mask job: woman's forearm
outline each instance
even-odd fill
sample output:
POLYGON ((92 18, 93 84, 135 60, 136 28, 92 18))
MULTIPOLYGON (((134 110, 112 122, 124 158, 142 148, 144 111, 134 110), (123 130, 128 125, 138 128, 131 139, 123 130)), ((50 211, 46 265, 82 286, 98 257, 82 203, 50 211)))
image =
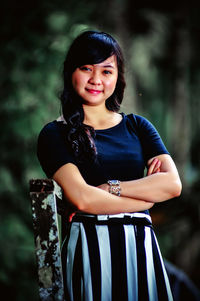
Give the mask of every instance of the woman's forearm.
POLYGON ((180 180, 169 173, 161 172, 156 174, 155 174, 145 177, 141 179, 130 181, 125 182, 121 182, 121 194, 122 196, 131 197, 144 200, 146 201, 155 202, 160 202, 176 197, 180 195, 181 187, 180 180))
POLYGON ((102 189, 87 184, 80 173, 78 169, 74 164, 68 163, 63 166, 55 173, 53 177, 56 182, 61 186, 66 199, 76 210, 81 211, 88 213, 95 214, 112 214, 141 211, 149 209, 153 206, 153 203, 148 202, 136 199, 138 198, 122 197, 116 196, 102 189))
MULTIPOLYGON (((181 188, 182 188, 180 179, 175 165, 172 159, 169 155, 160 155, 154 158, 153 158, 148 161, 148 168, 147 177, 135 180, 126 181, 122 181, 120 185, 121 187, 121 196, 128 197, 154 203, 160 202, 179 196, 181 192, 181 188)), ((109 188, 108 184, 103 184, 98 187, 109 192, 109 188)))
POLYGON ((153 205, 153 203, 144 201, 140 199, 133 198, 122 196, 116 196, 96 187, 88 186, 82 196, 81 200, 76 204, 74 204, 80 212, 81 211, 93 214, 114 214, 130 212, 136 212, 150 209, 153 205))
POLYGON ((169 155, 161 155, 156 158, 152 158, 148 163, 149 167, 147 175, 148 176, 141 179, 131 181, 121 182, 121 195, 124 196, 140 199, 147 201, 154 202, 160 202, 179 196, 182 188, 180 179, 175 165, 172 159, 169 155))

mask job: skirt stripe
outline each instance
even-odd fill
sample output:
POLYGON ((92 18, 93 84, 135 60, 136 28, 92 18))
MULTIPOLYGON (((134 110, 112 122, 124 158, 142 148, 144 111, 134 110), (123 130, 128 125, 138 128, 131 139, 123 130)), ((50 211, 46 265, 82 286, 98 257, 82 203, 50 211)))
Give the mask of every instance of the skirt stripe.
POLYGON ((154 257, 154 262, 156 278, 157 287, 158 297, 159 300, 167 301, 169 300, 173 300, 172 295, 170 297, 170 293, 167 281, 167 276, 168 275, 164 274, 165 268, 163 264, 162 266, 162 259, 158 249, 157 241, 156 241, 154 233, 152 231, 152 245, 154 257))
POLYGON ((147 272, 146 274, 147 269, 146 264, 146 255, 144 242, 145 238, 145 231, 143 226, 137 226, 136 237, 136 245, 137 253, 138 273, 138 300, 141 301, 147 301, 149 300, 148 295, 147 272))
POLYGON ((74 257, 74 262, 72 275, 73 289, 73 295, 74 301, 78 301, 81 300, 83 293, 83 286, 82 288, 83 282, 82 284, 83 276, 82 278, 83 273, 82 256, 81 239, 81 235, 79 234, 74 257))
POLYGON ((80 223, 80 229, 82 240, 82 247, 81 245, 82 250, 82 254, 83 270, 83 279, 84 297, 85 297, 84 300, 87 301, 93 300, 92 280, 92 277, 90 265, 90 259, 87 241, 87 239, 84 227, 82 223, 80 223))
POLYGON ((125 236, 123 226, 124 225, 115 224, 117 225, 112 226, 110 225, 108 226, 110 239, 111 251, 112 273, 112 300, 121 300, 126 301, 128 300, 127 291, 127 282, 126 261, 125 236))
POLYGON ((149 301, 158 301, 157 288, 156 284, 155 271, 153 261, 152 244, 151 235, 152 229, 148 227, 145 227, 145 249, 147 253, 148 251, 148 256, 146 256, 147 266, 147 279, 148 285, 149 301))
POLYGON ((161 300, 165 301, 165 300, 169 301, 173 301, 173 299, 170 286, 169 281, 165 267, 163 262, 162 257, 157 240, 154 232, 152 230, 151 236, 152 234, 152 247, 154 251, 154 263, 156 274, 156 281, 157 285, 158 295, 159 300, 161 300), (160 270, 160 275, 159 273, 160 270), (162 284, 164 283, 165 285, 162 284))
POLYGON ((105 226, 98 227, 100 226, 96 226, 97 235, 98 239, 101 262, 101 279, 102 277, 101 284, 101 301, 111 301, 112 299, 112 291, 111 266, 110 242, 109 236, 108 227, 104 225, 105 226))
POLYGON ((148 301, 173 301, 168 279, 154 232, 150 225, 147 216, 146 223, 144 216, 136 217, 132 220, 125 218, 110 218, 106 225, 106 219, 101 219, 99 223, 97 219, 84 216, 83 220, 79 217, 73 220, 62 249, 62 255, 65 274, 64 276, 67 294, 67 301, 148 301))
MULTIPOLYGON (((69 239, 70 240, 66 239, 63 246, 65 246, 65 245, 68 240, 68 244, 67 248, 62 247, 62 251, 67 250, 67 256, 66 274, 67 290, 70 297, 73 301, 73 286, 72 277, 73 273, 74 257, 77 243, 79 235, 79 226, 76 222, 75 224, 74 222, 73 227, 70 228, 71 236, 70 234, 69 239)), ((64 260, 64 255, 62 257, 64 260)))
POLYGON ((101 301, 101 274, 100 255, 97 234, 96 230, 95 225, 90 225, 87 223, 85 224, 84 225, 85 232, 86 234, 88 247, 90 262, 91 274, 92 284, 93 300, 97 301, 101 301))
POLYGON ((124 227, 126 243, 126 256, 127 276, 128 296, 128 301, 138 300, 138 282, 137 277, 138 279, 137 270, 137 260, 136 247, 135 230, 133 225, 126 225, 124 227))
MULTIPOLYGON (((68 287, 67 286, 67 271, 68 265, 66 263, 67 258, 66 254, 68 254, 67 248, 68 250, 68 244, 70 236, 69 235, 65 237, 63 241, 61 250, 62 250, 61 254, 62 264, 63 277, 64 289, 65 300, 70 300, 69 291, 68 287)), ((71 225, 71 223, 68 228, 68 231, 70 231, 71 225)))

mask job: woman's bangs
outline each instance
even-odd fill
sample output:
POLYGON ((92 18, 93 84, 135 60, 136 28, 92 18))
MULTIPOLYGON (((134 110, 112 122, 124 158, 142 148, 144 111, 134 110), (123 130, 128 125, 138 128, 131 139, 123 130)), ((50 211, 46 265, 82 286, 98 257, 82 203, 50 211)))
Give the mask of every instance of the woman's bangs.
POLYGON ((80 47, 77 54, 76 67, 84 66, 82 65, 89 64, 97 64, 102 62, 106 60, 106 59, 114 54, 114 48, 112 44, 111 43, 107 43, 103 40, 91 39, 92 40, 89 40, 83 44, 81 50, 80 47))

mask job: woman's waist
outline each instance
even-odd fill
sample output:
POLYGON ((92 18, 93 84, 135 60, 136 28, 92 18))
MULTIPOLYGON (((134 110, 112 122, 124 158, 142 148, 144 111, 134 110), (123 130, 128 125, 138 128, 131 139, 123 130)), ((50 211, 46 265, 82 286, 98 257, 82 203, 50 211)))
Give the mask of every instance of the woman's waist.
POLYGON ((152 225, 152 221, 150 216, 148 213, 144 212, 125 213, 113 214, 97 215, 78 212, 73 216, 72 221, 73 222, 82 222, 100 224, 118 223, 127 224, 132 224, 149 226, 152 225))

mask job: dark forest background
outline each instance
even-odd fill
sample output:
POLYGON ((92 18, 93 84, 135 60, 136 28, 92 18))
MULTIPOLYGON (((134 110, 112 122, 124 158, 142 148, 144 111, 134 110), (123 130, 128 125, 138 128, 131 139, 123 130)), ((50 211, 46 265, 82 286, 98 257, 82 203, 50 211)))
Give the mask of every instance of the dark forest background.
POLYGON ((0 177, 0 286, 1 297, 5 292, 5 300, 32 301, 38 300, 37 276, 36 272, 31 210, 29 195, 29 179, 45 177, 36 158, 36 144, 38 133, 45 123, 58 118, 60 111, 59 94, 62 88, 62 66, 67 49, 73 39, 85 29, 96 29, 109 32, 119 41, 124 51, 126 62, 127 89, 122 109, 125 113, 132 112, 145 116, 156 126, 178 167, 183 184, 183 191, 180 197, 155 206, 151 211, 163 256, 186 273, 199 288, 200 246, 200 230, 199 226, 200 212, 200 137, 199 133, 200 119, 200 33, 199 7, 182 1, 110 0, 55 0, 15 1, 3 0, 0 11, 0 94, 0 148, 1 152, 0 177))

